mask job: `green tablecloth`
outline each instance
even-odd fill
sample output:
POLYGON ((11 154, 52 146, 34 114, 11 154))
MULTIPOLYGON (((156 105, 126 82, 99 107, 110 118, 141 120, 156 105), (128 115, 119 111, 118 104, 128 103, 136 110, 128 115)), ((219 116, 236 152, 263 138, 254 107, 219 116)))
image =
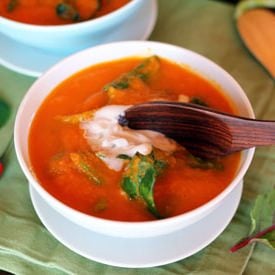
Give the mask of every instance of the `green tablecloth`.
MULTIPOLYGON (((6 167, 4 174, 0 179, 0 269, 20 274, 156 274, 275 274, 275 252, 261 245, 249 246, 233 254, 228 251, 229 247, 248 233, 250 225, 249 212, 256 196, 269 190, 275 183, 275 147, 257 149, 253 162, 244 180, 244 191, 239 208, 231 223, 221 235, 210 245, 198 253, 184 260, 164 266, 146 269, 130 269, 113 267, 94 262, 76 254, 59 243, 44 227, 35 213, 29 195, 27 182, 17 162, 13 146, 12 139, 14 121, 16 110, 24 94, 35 79, 30 77, 18 74, 0 66, 0 97, 10 104, 13 112, 5 126, 0 129, 0 156, 5 152, 2 160, 6 167)), ((234 6, 229 4, 216 1, 198 0, 160 0, 158 21, 150 39, 182 46, 202 54, 217 63, 232 75, 240 84, 246 92, 253 106, 257 119, 275 119, 275 93, 274 82, 264 69, 247 50, 240 39, 234 25, 234 6)))

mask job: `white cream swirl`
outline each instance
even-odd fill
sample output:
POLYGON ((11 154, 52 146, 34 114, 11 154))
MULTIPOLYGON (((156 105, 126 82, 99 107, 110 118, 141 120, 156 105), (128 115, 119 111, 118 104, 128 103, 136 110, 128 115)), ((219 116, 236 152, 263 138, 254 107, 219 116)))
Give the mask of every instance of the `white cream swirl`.
POLYGON ((172 152, 176 150, 177 144, 172 140, 157 132, 148 130, 134 130, 127 127, 123 127, 117 123, 120 115, 123 115, 125 110, 131 106, 127 105, 107 105, 97 110, 91 120, 80 123, 80 127, 84 130, 84 135, 93 151, 104 161, 109 168, 118 171, 122 169, 124 161, 116 156, 123 154, 132 157, 138 152, 144 155, 148 155, 152 152, 152 148, 155 147, 166 152, 172 152))

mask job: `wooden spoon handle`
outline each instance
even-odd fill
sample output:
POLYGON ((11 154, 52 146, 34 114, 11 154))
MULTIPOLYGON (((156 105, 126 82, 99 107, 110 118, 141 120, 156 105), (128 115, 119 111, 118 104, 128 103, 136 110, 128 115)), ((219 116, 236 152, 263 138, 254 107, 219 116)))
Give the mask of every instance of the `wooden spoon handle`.
POLYGON ((262 146, 275 145, 275 121, 256 120, 243 118, 237 118, 228 116, 224 116, 223 120, 228 126, 232 136, 232 151, 238 151, 249 148, 258 146, 262 146))
POLYGON ((224 113, 208 108, 192 104, 173 102, 163 102, 149 102, 133 106, 125 111, 125 116, 120 119, 119 123, 134 129, 146 129, 160 132, 173 139, 186 148, 195 155, 207 158, 214 158, 224 156, 234 152, 253 147, 258 146, 275 145, 275 121, 271 121, 257 120, 235 116, 224 113))

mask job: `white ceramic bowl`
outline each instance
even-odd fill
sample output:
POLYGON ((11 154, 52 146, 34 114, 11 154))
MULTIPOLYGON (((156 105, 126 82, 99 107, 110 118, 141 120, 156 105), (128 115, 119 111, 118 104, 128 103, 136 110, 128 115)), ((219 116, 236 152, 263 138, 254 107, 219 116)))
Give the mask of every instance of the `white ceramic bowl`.
POLYGON ((129 28, 129 25, 139 24, 138 22, 134 22, 137 14, 141 11, 146 2, 155 0, 131 0, 129 3, 117 10, 101 17, 82 22, 65 25, 51 26, 45 26, 22 23, 5 18, 0 16, 0 32, 22 43, 41 49, 58 53, 67 54, 71 53, 96 45, 108 42, 119 41, 130 39, 129 33, 124 31, 125 28, 129 28), (116 32, 116 36, 112 34, 116 32))
POLYGON ((35 113, 45 98, 59 83, 78 71, 97 63, 123 58, 129 56, 146 56, 155 54, 187 66, 194 71, 215 82, 222 87, 225 92, 238 108, 240 115, 253 118, 254 115, 250 104, 244 92, 235 80, 226 72, 220 67, 204 57, 193 52, 176 46, 154 42, 131 41, 129 42, 119 42, 99 46, 85 50, 67 58, 53 67, 43 75, 34 83, 25 96, 19 108, 16 119, 15 126, 15 148, 19 162, 29 182, 47 203, 68 219, 79 225, 97 232, 109 235, 124 237, 147 237, 167 234, 190 225, 208 215, 215 209, 221 205, 226 198, 242 180, 250 164, 254 153, 254 148, 243 152, 240 165, 234 179, 225 190, 212 200, 200 207, 187 213, 174 217, 161 220, 145 222, 126 222, 112 221, 94 217, 81 213, 65 205, 56 199, 41 186, 30 168, 30 164, 28 152, 28 134, 32 119, 35 113))

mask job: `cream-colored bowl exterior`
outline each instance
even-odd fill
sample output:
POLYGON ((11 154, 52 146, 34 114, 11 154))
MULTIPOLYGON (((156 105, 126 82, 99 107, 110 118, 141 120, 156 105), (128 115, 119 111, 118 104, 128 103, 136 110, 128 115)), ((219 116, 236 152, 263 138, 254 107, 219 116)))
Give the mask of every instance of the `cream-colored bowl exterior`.
POLYGON ((86 21, 67 25, 50 26, 46 26, 22 23, 5 18, 0 16, 0 30, 4 35, 8 36, 17 41, 28 45, 34 47, 59 54, 69 54, 96 45, 108 42, 113 42, 112 37, 112 33, 118 33, 120 34, 115 36, 116 41, 121 40, 125 40, 123 29, 128 25, 137 22, 132 22, 132 18, 140 11, 147 1, 156 1, 154 0, 131 0, 129 3, 119 9, 104 16, 86 21))
POLYGON ((114 221, 98 218, 81 213, 67 206, 55 198, 50 194, 40 185, 31 168, 28 152, 28 137, 30 125, 35 114, 40 105, 48 94, 61 82, 73 74, 85 68, 95 64, 111 60, 119 59, 131 56, 149 56, 153 54, 172 60, 189 68, 220 86, 237 107, 240 115, 247 117, 253 118, 254 114, 248 99, 242 89, 238 84, 229 74, 216 64, 202 56, 186 49, 171 45, 155 42, 130 41, 128 42, 120 42, 103 45, 88 49, 70 56, 50 69, 35 82, 26 94, 18 110, 15 125, 15 133, 14 137, 16 153, 21 167, 29 182, 51 206, 64 216, 79 225, 88 228, 93 231, 109 235, 135 238, 156 236, 170 233, 190 225, 206 216, 222 203, 224 199, 242 180, 251 162, 254 153, 254 149, 247 150, 242 153, 241 163, 234 179, 223 192, 209 202, 198 208, 187 213, 170 218, 155 221, 143 222, 124 222, 114 221))

